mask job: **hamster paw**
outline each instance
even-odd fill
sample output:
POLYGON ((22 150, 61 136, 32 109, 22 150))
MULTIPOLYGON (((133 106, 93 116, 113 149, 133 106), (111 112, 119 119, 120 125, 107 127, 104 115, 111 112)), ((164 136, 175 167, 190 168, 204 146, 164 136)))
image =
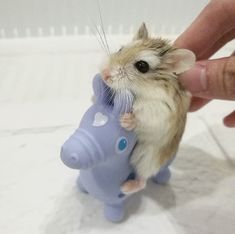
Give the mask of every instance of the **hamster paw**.
POLYGON ((135 117, 133 113, 125 113, 125 114, 121 116, 120 121, 120 125, 125 129, 129 131, 132 131, 136 126, 136 121, 135 117))
POLYGON ((125 194, 128 195, 138 192, 142 190, 146 187, 146 180, 142 179, 138 179, 134 180, 129 180, 124 183, 121 187, 122 194, 123 193, 125 194))

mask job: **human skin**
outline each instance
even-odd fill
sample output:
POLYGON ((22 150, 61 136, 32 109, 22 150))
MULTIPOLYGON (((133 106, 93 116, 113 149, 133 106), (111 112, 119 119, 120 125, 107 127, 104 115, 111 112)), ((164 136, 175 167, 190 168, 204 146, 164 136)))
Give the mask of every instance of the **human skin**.
MULTIPOLYGON (((212 0, 202 11, 189 27, 188 27, 184 33, 179 36, 175 42, 175 46, 189 49, 193 51, 198 59, 193 69, 183 74, 180 78, 181 83, 191 92, 193 96, 191 104, 190 111, 196 111, 208 103, 211 99, 221 99, 235 101, 235 53, 234 53, 227 57, 212 60, 208 60, 210 57, 227 43, 235 38, 235 0, 212 0)), ((235 111, 224 118, 224 124, 229 127, 235 127, 235 111)))

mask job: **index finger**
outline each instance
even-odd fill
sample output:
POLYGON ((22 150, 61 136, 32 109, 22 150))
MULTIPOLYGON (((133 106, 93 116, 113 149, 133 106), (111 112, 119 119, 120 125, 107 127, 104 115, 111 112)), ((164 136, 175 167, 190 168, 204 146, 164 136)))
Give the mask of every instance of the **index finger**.
POLYGON ((181 35, 179 37, 175 42, 176 46, 192 50, 196 55, 198 59, 202 53, 206 50, 214 45, 222 36, 233 28, 235 23, 235 3, 231 0, 213 0, 208 4, 194 21, 185 32, 181 35))

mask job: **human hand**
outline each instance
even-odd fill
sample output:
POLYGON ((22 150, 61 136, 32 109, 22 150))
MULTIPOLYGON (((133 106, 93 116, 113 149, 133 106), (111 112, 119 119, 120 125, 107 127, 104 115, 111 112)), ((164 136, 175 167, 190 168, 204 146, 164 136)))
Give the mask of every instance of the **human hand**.
MULTIPOLYGON (((229 57, 211 60, 207 60, 216 52, 228 42, 235 38, 235 0, 212 0, 183 34, 175 41, 175 46, 185 48, 192 50, 196 54, 197 60, 195 67, 189 71, 186 72, 179 78, 182 84, 191 92, 193 96, 190 109, 192 111, 198 110, 212 99, 216 99, 235 100, 235 52, 229 57)), ((224 119, 224 124, 229 127, 235 127, 235 111, 234 111, 224 119)))

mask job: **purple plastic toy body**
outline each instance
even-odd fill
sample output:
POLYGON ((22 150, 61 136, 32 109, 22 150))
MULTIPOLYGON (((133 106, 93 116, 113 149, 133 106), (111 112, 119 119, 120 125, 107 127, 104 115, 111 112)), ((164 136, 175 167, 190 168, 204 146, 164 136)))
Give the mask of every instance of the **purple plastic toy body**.
MULTIPOLYGON (((63 145, 61 151, 61 158, 65 165, 71 168, 81 170, 77 182, 80 189, 85 192, 98 199, 104 203, 104 213, 107 219, 114 222, 121 221, 124 215, 124 201, 127 197, 120 190, 122 184, 129 179, 134 179, 135 175, 134 171, 129 162, 130 155, 133 150, 136 143, 136 137, 133 131, 127 131, 120 126, 119 120, 121 115, 130 111, 133 103, 133 96, 127 90, 125 94, 113 96, 108 86, 102 80, 99 75, 96 75, 93 81, 93 87, 96 99, 95 103, 87 110, 82 119, 79 127, 75 132, 63 145)), ((157 183, 164 183, 168 181, 170 177, 170 172, 168 168, 169 162, 166 166, 162 168, 154 178, 157 183)))

